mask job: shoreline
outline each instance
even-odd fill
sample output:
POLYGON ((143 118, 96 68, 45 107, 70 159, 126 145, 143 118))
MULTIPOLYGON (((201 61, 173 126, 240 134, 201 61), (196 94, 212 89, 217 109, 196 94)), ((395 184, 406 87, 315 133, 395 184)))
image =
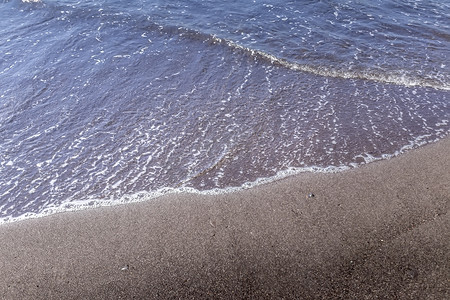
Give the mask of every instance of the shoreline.
POLYGON ((321 167, 314 166, 306 167, 292 167, 278 172, 272 176, 259 178, 254 181, 246 182, 241 186, 221 188, 215 188, 208 190, 201 190, 191 187, 165 187, 149 192, 140 191, 133 194, 124 195, 118 200, 101 201, 93 199, 89 199, 82 201, 64 203, 59 206, 46 208, 40 213, 29 212, 16 217, 9 216, 0 218, 0 227, 5 224, 9 224, 34 219, 44 218, 55 214, 66 213, 71 213, 85 210, 96 209, 104 207, 111 207, 149 201, 154 201, 158 198, 174 194, 191 194, 203 196, 205 195, 210 196, 236 193, 282 180, 291 177, 299 176, 304 173, 309 174, 332 174, 344 172, 364 167, 368 164, 376 163, 380 161, 394 159, 416 149, 440 142, 441 140, 450 139, 450 135, 436 140, 427 142, 420 142, 416 141, 409 144, 405 145, 399 150, 392 154, 387 154, 382 157, 372 157, 361 155, 365 163, 358 164, 352 163, 348 165, 321 167))
POLYGON ((338 173, 302 173, 236 192, 216 195, 188 194, 169 194, 148 201, 62 213, 0 225, 0 258, 0 293, 7 299, 75 299, 136 298, 140 299, 193 298, 240 299, 244 298, 357 299, 387 298, 392 299, 449 299, 450 223, 448 212, 450 200, 450 137, 439 141, 423 146, 391 159, 378 161, 338 173))

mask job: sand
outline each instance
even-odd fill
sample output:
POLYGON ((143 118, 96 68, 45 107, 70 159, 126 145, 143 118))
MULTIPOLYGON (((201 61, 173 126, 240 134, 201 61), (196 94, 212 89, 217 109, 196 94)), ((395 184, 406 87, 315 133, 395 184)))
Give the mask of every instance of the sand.
POLYGON ((450 219, 448 213, 450 201, 450 137, 437 143, 428 145, 389 160, 372 163, 359 168, 335 174, 302 174, 239 192, 214 196, 187 194, 169 195, 146 202, 60 214, 0 226, 0 299, 295 299, 450 299, 450 219))

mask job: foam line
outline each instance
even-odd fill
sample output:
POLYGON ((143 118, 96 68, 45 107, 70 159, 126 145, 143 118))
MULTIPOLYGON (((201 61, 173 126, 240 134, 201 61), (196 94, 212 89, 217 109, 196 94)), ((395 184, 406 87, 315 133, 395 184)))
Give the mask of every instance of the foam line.
POLYGON ((416 138, 392 154, 384 154, 379 157, 375 157, 368 154, 363 154, 359 155, 365 160, 361 163, 338 166, 320 167, 313 166, 309 167, 292 167, 285 170, 279 171, 275 176, 260 178, 252 182, 247 182, 238 187, 230 187, 222 189, 216 188, 208 190, 200 190, 190 187, 183 186, 175 188, 167 187, 161 188, 154 191, 143 191, 123 196, 119 199, 100 200, 94 198, 90 198, 83 200, 71 200, 58 206, 50 206, 38 213, 26 213, 22 215, 14 217, 6 217, 0 218, 0 225, 28 219, 43 217, 58 213, 78 211, 80 210, 112 206, 152 200, 168 194, 190 193, 204 195, 217 195, 231 193, 249 189, 265 184, 303 173, 337 173, 361 166, 373 162, 393 158, 425 144, 437 142, 440 138, 430 141, 425 141, 428 136, 424 135, 416 138))
POLYGON ((352 71, 342 71, 323 66, 315 66, 291 62, 285 59, 277 57, 273 55, 260 50, 251 49, 226 39, 220 38, 216 36, 212 36, 211 39, 214 44, 224 44, 234 49, 243 51, 267 61, 274 65, 278 65, 292 70, 306 72, 321 76, 346 79, 360 79, 398 85, 409 87, 413 87, 417 86, 422 87, 427 87, 440 90, 450 90, 450 84, 440 82, 435 80, 429 79, 414 78, 405 74, 400 75, 396 74, 382 73, 372 70, 364 72, 352 71))

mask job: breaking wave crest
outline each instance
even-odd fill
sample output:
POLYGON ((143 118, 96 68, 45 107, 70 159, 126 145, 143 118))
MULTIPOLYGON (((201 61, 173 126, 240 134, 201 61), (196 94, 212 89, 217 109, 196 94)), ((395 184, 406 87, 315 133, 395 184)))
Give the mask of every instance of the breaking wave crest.
MULTIPOLYGON (((414 74, 409 71, 401 69, 395 69, 387 70, 353 65, 351 68, 338 65, 317 65, 314 61, 308 62, 298 62, 292 59, 280 57, 276 54, 258 49, 254 49, 241 44, 231 39, 220 37, 214 33, 210 33, 188 27, 171 24, 160 23, 150 16, 145 16, 141 14, 124 14, 114 11, 110 11, 109 16, 114 19, 122 17, 126 23, 135 20, 137 26, 147 31, 156 32, 163 35, 196 41, 213 45, 221 45, 250 56, 256 60, 260 60, 281 67, 296 71, 305 72, 320 76, 347 79, 358 79, 409 87, 423 87, 446 91, 450 90, 450 83, 446 74, 438 73, 428 77, 414 74)), ((72 9, 79 10, 80 20, 90 22, 92 12, 86 13, 83 8, 72 6, 72 9)), ((53 9, 56 15, 60 13, 61 8, 50 4, 46 4, 47 9, 53 9)), ((40 0, 21 0, 25 3, 38 3, 43 2, 40 0)), ((103 7, 98 11, 103 13, 103 7)))
POLYGON ((229 39, 219 37, 216 35, 203 33, 192 29, 181 27, 159 25, 155 23, 147 26, 147 29, 159 31, 160 33, 195 40, 213 45, 221 45, 250 56, 257 60, 264 61, 273 65, 289 69, 295 71, 305 72, 325 77, 329 77, 345 79, 357 79, 373 81, 381 83, 392 84, 409 87, 425 87, 440 90, 450 90, 450 83, 436 78, 422 78, 410 75, 404 70, 387 70, 379 71, 374 69, 342 70, 335 66, 329 66, 308 64, 292 61, 261 50, 249 48, 229 39))
POLYGON ((249 48, 238 44, 230 40, 223 39, 213 35, 211 38, 212 43, 217 44, 226 45, 236 50, 243 51, 256 58, 267 61, 272 64, 296 71, 306 72, 321 76, 346 79, 358 79, 374 81, 384 83, 413 87, 417 86, 422 87, 427 87, 442 90, 450 90, 450 84, 433 79, 412 77, 401 71, 393 72, 378 72, 375 70, 363 70, 359 71, 341 70, 326 66, 317 66, 292 62, 263 51, 249 48))

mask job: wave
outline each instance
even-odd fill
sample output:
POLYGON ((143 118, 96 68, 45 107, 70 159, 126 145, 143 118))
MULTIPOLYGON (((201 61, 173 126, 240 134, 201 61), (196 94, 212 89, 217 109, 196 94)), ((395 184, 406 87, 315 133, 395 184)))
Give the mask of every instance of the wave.
POLYGON ((403 72, 399 71, 395 74, 392 72, 378 72, 374 70, 349 71, 347 70, 338 70, 331 67, 302 64, 284 59, 263 51, 249 48, 241 45, 230 40, 225 39, 214 36, 209 37, 213 44, 217 44, 226 45, 236 50, 242 51, 263 60, 267 61, 271 64, 287 68, 291 70, 311 73, 320 76, 347 79, 358 79, 367 80, 390 84, 400 85, 408 87, 413 87, 417 86, 422 87, 427 87, 442 90, 450 90, 450 84, 444 83, 437 80, 413 77, 408 75, 403 72))
MULTIPOLYGON (((111 23, 115 23, 118 18, 123 18, 121 25, 127 24, 133 29, 139 28, 140 30, 153 32, 174 37, 184 38, 195 41, 228 47, 232 50, 237 51, 268 63, 294 71, 305 72, 320 76, 347 79, 356 79, 372 81, 389 84, 393 84, 408 87, 424 87, 447 91, 450 90, 450 82, 441 79, 418 76, 413 74, 409 74, 407 70, 393 70, 377 69, 362 67, 354 70, 344 69, 337 65, 317 65, 312 62, 301 62, 293 61, 288 58, 280 57, 273 53, 266 52, 259 49, 253 49, 240 44, 230 39, 220 37, 213 33, 207 33, 186 27, 167 24, 163 21, 159 21, 153 16, 146 15, 139 11, 130 10, 125 13, 118 8, 110 7, 101 7, 101 9, 93 9, 75 5, 68 6, 64 9, 59 5, 47 3, 47 9, 54 10, 55 16, 59 16, 61 10, 76 10, 73 16, 77 16, 78 21, 85 23, 92 22, 93 17, 111 17, 111 23)), ((31 3, 41 2, 41 0, 22 0, 22 2, 31 3)), ((102 24, 109 22, 102 19, 102 24)))
POLYGON ((340 70, 334 66, 318 66, 311 64, 304 64, 292 61, 261 50, 249 48, 231 40, 219 37, 214 34, 209 34, 183 27, 179 27, 154 23, 146 27, 149 30, 155 30, 164 35, 178 36, 182 38, 186 38, 216 45, 225 46, 234 50, 253 57, 258 60, 264 61, 270 64, 289 69, 294 71, 305 72, 320 76, 347 79, 356 79, 373 81, 388 84, 393 84, 408 87, 425 87, 440 90, 450 90, 450 83, 431 78, 421 78, 409 75, 404 70, 390 71, 386 70, 380 71, 371 69, 351 70, 340 70))

